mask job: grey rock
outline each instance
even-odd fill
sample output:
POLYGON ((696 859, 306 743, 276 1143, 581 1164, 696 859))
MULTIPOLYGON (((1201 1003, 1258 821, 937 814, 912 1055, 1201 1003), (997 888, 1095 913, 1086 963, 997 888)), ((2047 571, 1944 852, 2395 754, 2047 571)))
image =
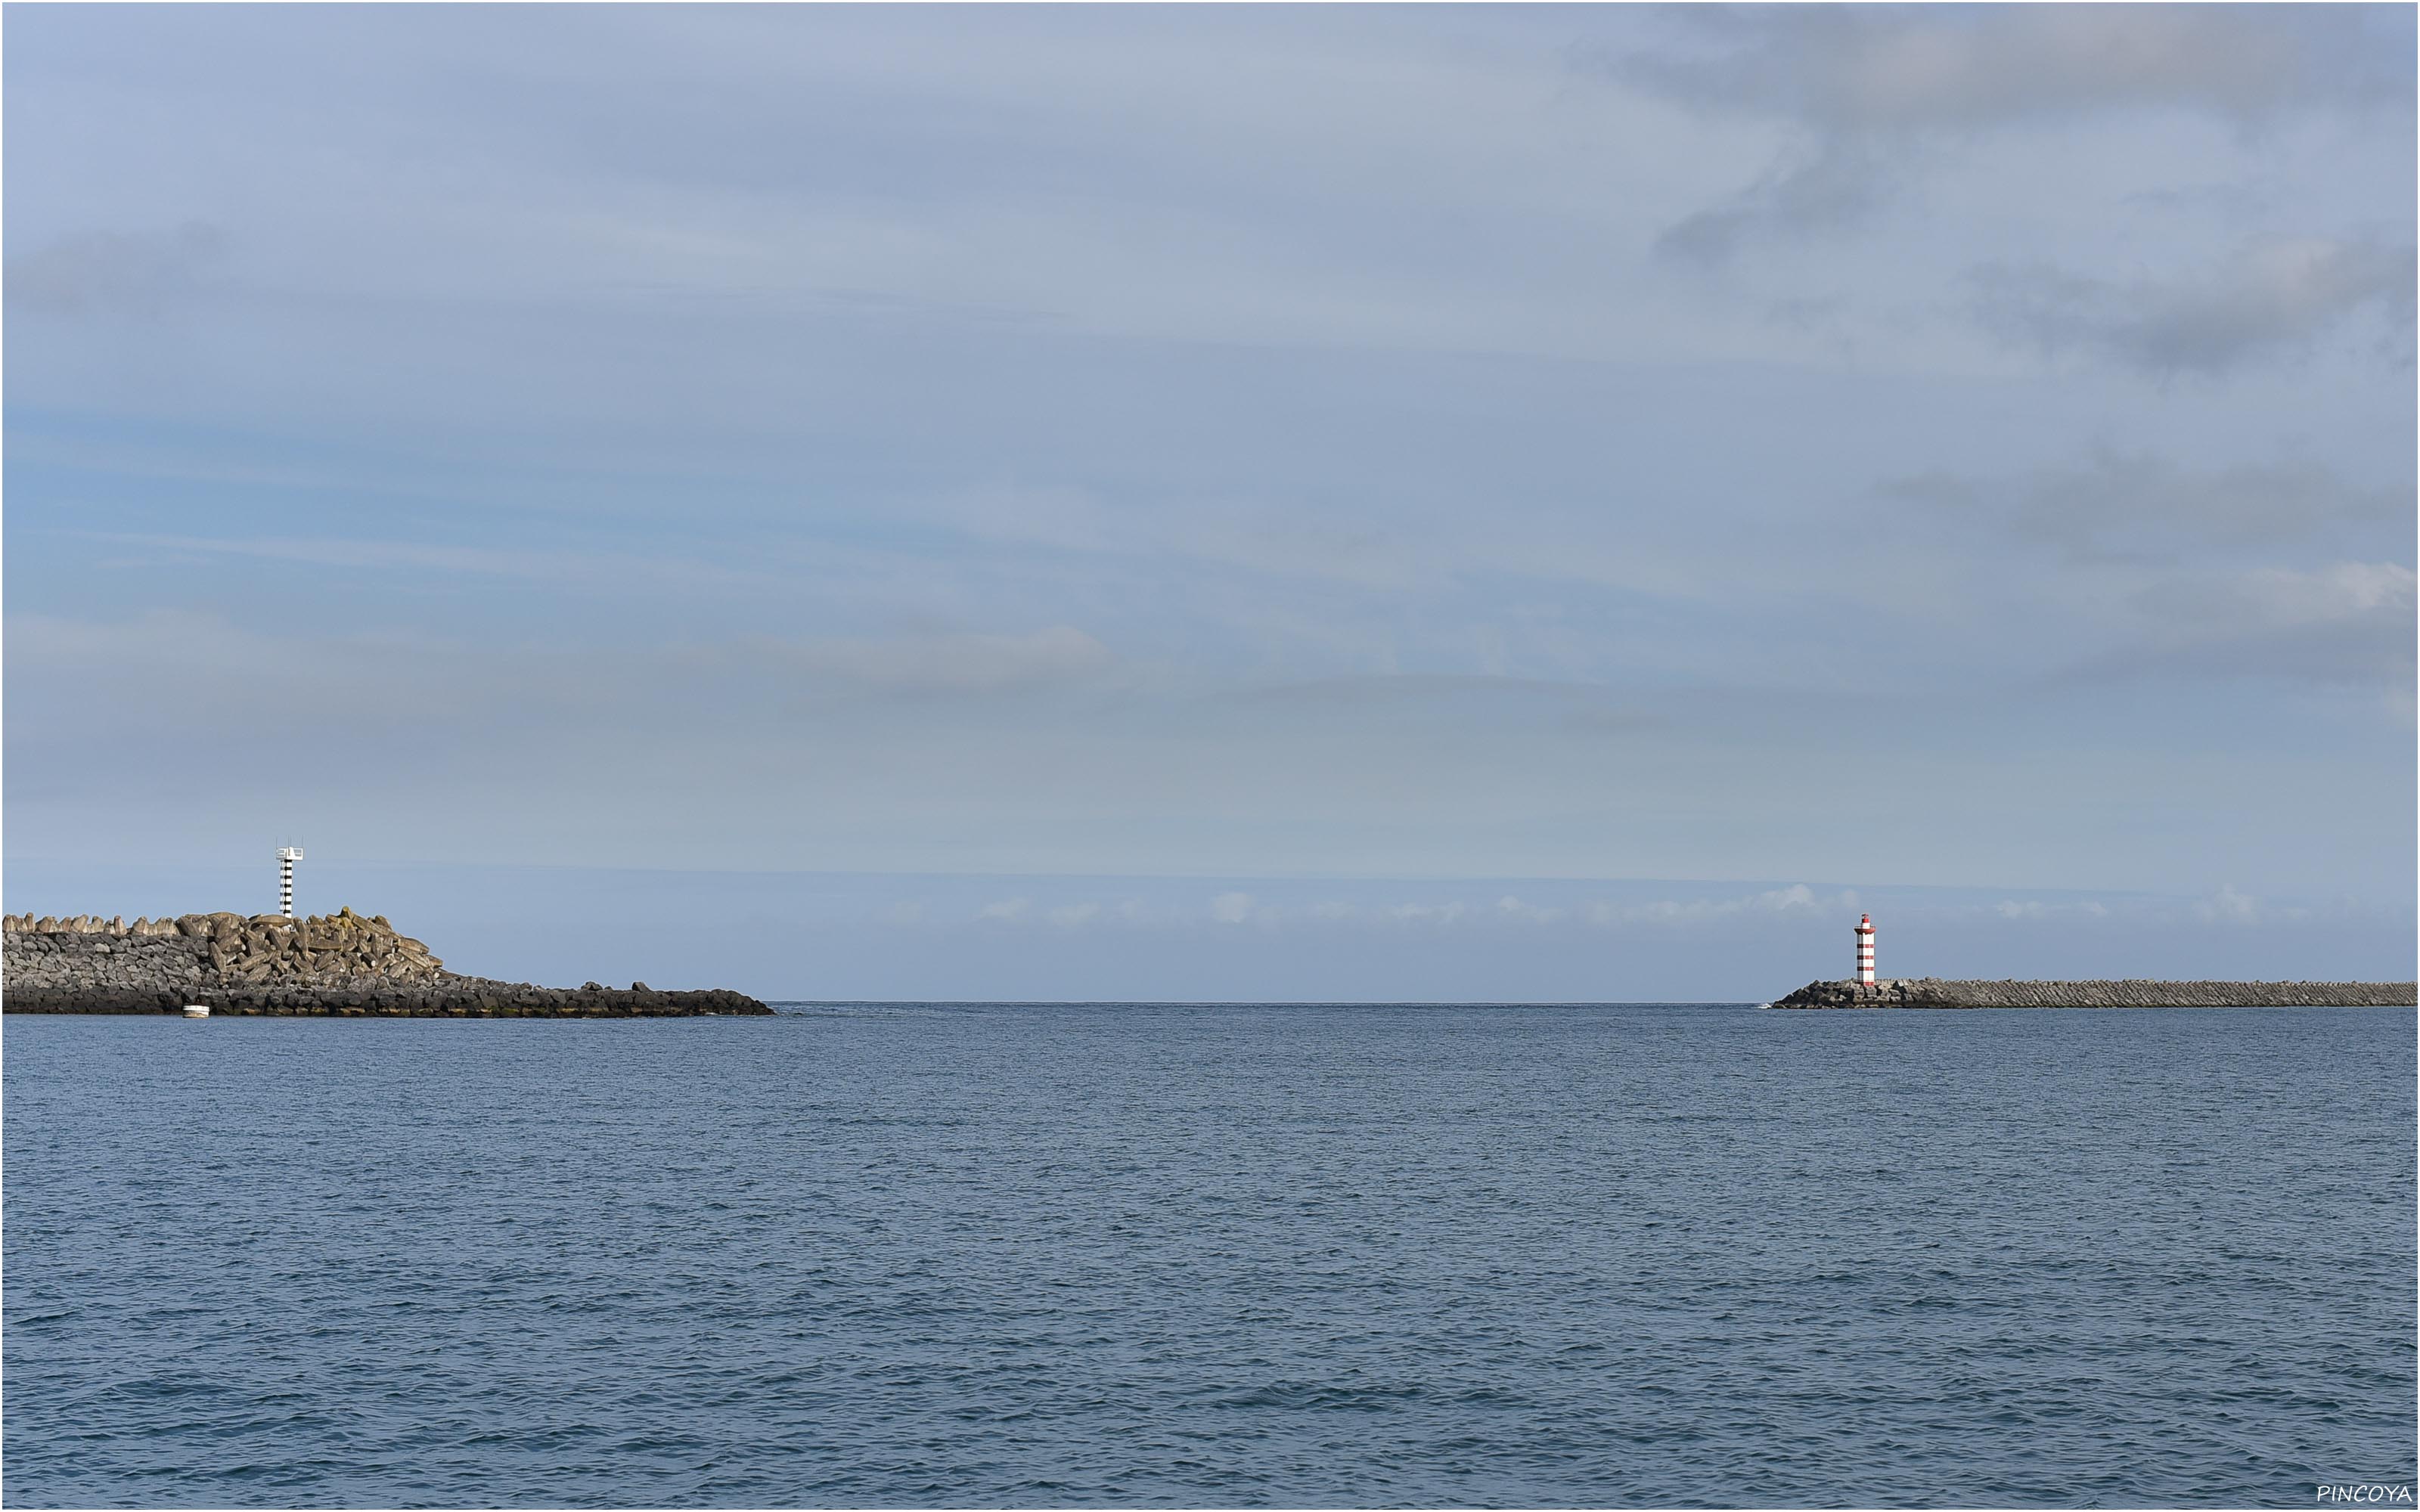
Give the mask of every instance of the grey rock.
POLYGON ((186 1002, 202 1002, 228 1014, 603 1016, 770 1013, 762 1002, 728 992, 661 993, 636 982, 627 993, 589 984, 574 991, 491 981, 447 973, 424 943, 397 934, 384 918, 347 914, 303 919, 223 913, 105 925, 90 915, 63 919, 23 915, 0 933, 7 1011, 175 1012, 186 1002))
POLYGON ((1844 980, 1812 982, 1768 1005, 1776 1009, 1843 1009, 2110 1008, 2411 1006, 2420 999, 2415 983, 2099 980, 2045 981, 1925 980, 1894 980, 1867 984, 1844 980))

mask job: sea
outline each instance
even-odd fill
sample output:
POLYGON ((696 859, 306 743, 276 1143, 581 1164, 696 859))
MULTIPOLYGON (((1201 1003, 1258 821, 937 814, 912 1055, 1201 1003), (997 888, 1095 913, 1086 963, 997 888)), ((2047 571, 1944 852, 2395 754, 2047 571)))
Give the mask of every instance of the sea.
POLYGON ((2314 1506, 2320 1487, 2415 1481, 2415 1013, 2406 1010, 1788 1012, 1740 1005, 1091 1005, 797 1003, 771 1019, 456 1022, 11 1016, 6 1020, 0 1496, 13 1506, 2314 1506))

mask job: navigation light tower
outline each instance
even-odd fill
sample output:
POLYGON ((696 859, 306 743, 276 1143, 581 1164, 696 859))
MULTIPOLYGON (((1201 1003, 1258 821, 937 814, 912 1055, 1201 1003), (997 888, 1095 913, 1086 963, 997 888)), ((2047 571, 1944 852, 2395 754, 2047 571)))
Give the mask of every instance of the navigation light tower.
POLYGON ((289 918, 293 917, 293 864, 303 856, 301 847, 280 847, 276 852, 279 868, 279 902, 281 914, 289 918))

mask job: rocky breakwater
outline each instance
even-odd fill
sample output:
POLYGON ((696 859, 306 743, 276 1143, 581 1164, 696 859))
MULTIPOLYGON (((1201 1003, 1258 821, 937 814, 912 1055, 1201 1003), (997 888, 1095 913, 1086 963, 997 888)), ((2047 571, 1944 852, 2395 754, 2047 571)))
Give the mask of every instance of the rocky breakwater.
POLYGON ((2048 981, 1948 980, 1926 978, 1884 980, 1869 984, 1844 980, 1814 981, 1766 1006, 1776 1009, 1868 1009, 2310 1007, 2412 1006, 2420 997, 2414 983, 2188 981, 2146 980, 2048 981))
POLYGON ((346 908, 335 915, 310 918, 218 913, 156 919, 0 916, 0 1007, 8 1012, 127 1013, 179 1011, 185 1004, 206 1004, 215 1014, 311 1016, 585 1017, 770 1013, 765 1004, 738 993, 719 990, 659 992, 639 983, 614 990, 591 982, 578 989, 547 988, 454 974, 422 942, 397 933, 383 917, 363 917, 346 908))

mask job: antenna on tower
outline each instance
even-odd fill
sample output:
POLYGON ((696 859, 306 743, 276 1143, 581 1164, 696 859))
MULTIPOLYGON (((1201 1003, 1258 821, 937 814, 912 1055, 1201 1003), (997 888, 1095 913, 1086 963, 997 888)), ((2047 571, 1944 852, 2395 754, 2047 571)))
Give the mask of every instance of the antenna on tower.
POLYGON ((303 851, 300 847, 284 846, 277 849, 275 855, 279 864, 279 899, 281 914, 288 918, 293 917, 293 874, 294 863, 303 857, 303 851))

